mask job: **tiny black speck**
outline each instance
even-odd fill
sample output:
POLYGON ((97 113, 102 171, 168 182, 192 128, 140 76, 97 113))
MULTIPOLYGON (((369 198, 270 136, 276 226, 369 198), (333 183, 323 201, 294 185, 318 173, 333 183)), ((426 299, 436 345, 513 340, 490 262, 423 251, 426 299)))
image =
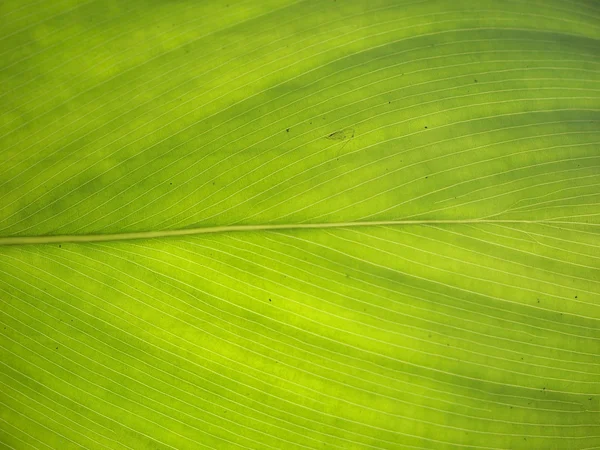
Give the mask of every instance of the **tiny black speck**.
POLYGON ((427 129, 429 127, 426 126, 423 128, 427 129))
POLYGON ((288 128, 287 127, 286 132, 289 132, 290 129, 288 128))

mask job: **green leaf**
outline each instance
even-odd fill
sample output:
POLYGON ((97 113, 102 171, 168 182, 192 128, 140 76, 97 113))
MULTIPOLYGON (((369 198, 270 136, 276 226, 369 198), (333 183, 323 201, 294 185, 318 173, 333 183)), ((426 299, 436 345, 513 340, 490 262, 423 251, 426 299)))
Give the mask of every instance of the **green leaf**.
POLYGON ((232 0, 222 1, 4 0, 0 12, 0 447, 18 449, 163 449, 600 449, 600 44, 600 5, 594 0, 370 0, 232 0))

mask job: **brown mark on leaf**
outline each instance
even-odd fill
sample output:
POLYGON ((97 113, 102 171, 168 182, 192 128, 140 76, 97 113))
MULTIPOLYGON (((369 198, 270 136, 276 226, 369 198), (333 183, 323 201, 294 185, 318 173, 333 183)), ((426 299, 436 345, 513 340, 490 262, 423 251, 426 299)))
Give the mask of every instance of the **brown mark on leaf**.
POLYGON ((353 138, 355 133, 353 128, 347 128, 342 130, 336 131, 332 133, 327 136, 327 139, 334 140, 342 141, 344 140, 353 138))

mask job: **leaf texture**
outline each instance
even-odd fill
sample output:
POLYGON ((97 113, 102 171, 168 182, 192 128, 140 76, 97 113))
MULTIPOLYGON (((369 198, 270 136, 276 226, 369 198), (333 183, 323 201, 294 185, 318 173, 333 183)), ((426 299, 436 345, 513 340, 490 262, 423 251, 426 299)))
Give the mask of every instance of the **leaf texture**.
POLYGON ((600 449, 600 149, 600 5, 594 1, 297 0, 187 1, 6 1, 0 6, 0 448, 197 449, 600 449))

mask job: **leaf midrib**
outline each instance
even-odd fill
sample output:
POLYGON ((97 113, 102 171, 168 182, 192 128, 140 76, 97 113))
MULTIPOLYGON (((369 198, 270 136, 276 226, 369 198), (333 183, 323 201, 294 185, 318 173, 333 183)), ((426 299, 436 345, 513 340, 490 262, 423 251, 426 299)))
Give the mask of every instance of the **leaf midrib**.
POLYGON ((401 220, 312 223, 277 224, 236 225, 167 230, 98 234, 19 236, 10 236, 0 237, 0 246, 63 243, 79 243, 135 240, 209 234, 236 232, 289 230, 300 229, 316 229, 383 226, 461 224, 555 224, 562 224, 593 225, 589 223, 553 220, 543 220, 459 219, 454 220, 401 220))

